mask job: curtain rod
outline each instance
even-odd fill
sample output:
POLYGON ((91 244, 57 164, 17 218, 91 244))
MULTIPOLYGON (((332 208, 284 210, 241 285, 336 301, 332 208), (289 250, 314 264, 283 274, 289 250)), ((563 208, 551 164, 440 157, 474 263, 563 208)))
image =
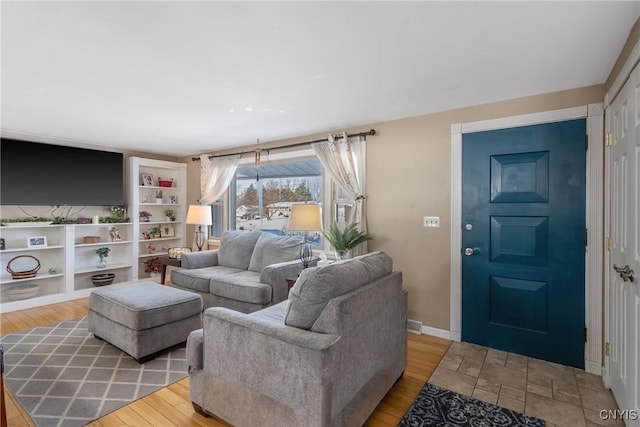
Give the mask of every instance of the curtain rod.
MULTIPOLYGON (((309 145, 313 143, 328 141, 328 137, 323 139, 320 139, 286 145, 269 148, 261 149, 256 148, 255 150, 238 152, 234 153, 215 155, 210 155, 209 158, 221 157, 225 157, 237 155, 252 154, 259 150, 260 151, 266 151, 296 147, 305 145, 309 145)), ((372 136, 376 134, 376 132, 373 128, 368 131, 351 134, 347 134, 347 137, 364 136, 372 136)), ((192 157, 192 161, 200 161, 200 157, 192 157)))

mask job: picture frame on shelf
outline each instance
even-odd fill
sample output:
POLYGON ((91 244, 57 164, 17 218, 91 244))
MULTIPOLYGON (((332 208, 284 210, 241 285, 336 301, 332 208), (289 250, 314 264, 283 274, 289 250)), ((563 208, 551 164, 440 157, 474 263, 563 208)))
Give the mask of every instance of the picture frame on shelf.
POLYGON ((176 195, 169 195, 168 198, 168 203, 171 204, 178 204, 178 200, 176 195))
POLYGON ((142 175, 141 173, 142 179, 142 185, 145 186, 154 186, 154 179, 152 174, 143 173, 142 175))
POLYGON ((172 224, 161 224, 160 228, 161 230, 162 237, 175 237, 175 232, 174 228, 172 224))
POLYGON ((0 250, 4 250, 6 249, 5 238, 0 238, 0 250))
POLYGON ((47 237, 45 236, 29 236, 27 240, 27 247, 30 248, 47 247, 47 237))

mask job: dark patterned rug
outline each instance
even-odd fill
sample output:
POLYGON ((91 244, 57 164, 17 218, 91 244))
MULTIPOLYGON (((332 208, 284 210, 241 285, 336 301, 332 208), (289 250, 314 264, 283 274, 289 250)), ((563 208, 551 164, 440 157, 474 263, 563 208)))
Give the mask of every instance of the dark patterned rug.
POLYGON ((420 392, 412 405, 398 426, 406 427, 441 426, 507 427, 516 426, 545 427, 545 420, 525 415, 515 411, 504 408, 453 392, 427 383, 420 392))
POLYGON ((187 376, 186 358, 184 345, 175 347, 160 354, 157 358, 140 365, 130 356, 105 341, 98 340, 88 332, 86 318, 41 327, 0 337, 5 353, 5 369, 4 382, 38 427, 66 427, 83 426, 87 423, 162 388, 187 376))

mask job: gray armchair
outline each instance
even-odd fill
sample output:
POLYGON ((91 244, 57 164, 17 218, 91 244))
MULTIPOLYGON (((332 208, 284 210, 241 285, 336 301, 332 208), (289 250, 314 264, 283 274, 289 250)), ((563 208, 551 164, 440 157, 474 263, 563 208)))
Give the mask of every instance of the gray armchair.
POLYGON ((224 308, 211 308, 205 311, 202 329, 192 332, 187 345, 190 381, 190 395, 196 409, 202 414, 212 414, 236 426, 350 426, 363 424, 406 367, 406 294, 401 287, 402 277, 401 272, 392 272, 392 260, 381 251, 349 260, 304 270, 289 294, 289 300, 250 314, 241 313, 224 308))

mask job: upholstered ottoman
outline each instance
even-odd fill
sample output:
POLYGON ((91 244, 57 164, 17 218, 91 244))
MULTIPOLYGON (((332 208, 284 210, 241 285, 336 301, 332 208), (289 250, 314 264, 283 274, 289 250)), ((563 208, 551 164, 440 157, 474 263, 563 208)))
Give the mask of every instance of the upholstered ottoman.
POLYGON ((95 336, 108 342, 124 351, 141 363, 153 359, 158 352, 185 341, 191 331, 201 327, 201 314, 203 307, 201 295, 150 282, 141 282, 132 285, 93 290, 89 298, 88 328, 95 336))

